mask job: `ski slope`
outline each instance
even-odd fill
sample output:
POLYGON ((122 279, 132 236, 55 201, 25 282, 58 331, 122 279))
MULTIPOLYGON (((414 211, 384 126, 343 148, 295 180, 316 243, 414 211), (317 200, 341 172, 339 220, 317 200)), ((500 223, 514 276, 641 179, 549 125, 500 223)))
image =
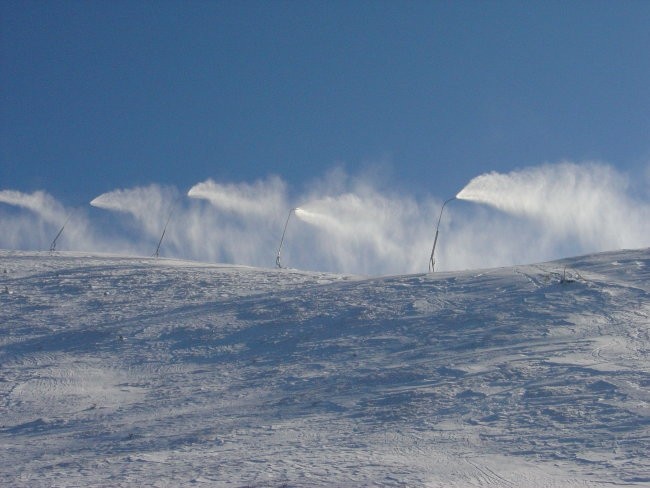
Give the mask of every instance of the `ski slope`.
POLYGON ((604 253, 542 264, 484 270, 372 278, 102 255, 0 251, 0 485, 17 487, 84 486, 142 486, 309 487, 314 486, 539 487, 650 486, 650 249, 604 253))

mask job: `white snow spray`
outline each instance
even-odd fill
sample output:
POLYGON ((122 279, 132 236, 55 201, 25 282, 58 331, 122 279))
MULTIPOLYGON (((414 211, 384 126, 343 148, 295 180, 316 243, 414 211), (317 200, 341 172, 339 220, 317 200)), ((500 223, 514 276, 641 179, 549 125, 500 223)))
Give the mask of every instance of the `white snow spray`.
POLYGON ((286 191, 284 182, 276 177, 272 177, 266 181, 259 180, 252 184, 243 183, 235 184, 221 184, 210 180, 194 185, 188 192, 188 197, 208 200, 213 206, 224 211, 241 214, 255 215, 265 217, 275 213, 286 206, 284 195, 286 191))
POLYGON ((43 191, 39 191, 29 194, 13 190, 2 190, 0 193, 0 202, 30 210, 48 222, 55 224, 60 224, 66 216, 66 212, 62 205, 51 196, 43 191))
MULTIPOLYGON (((309 202, 296 209, 296 217, 311 226, 302 230, 304 246, 312 256, 316 253, 330 269, 351 269, 358 273, 372 274, 372 268, 381 269, 383 273, 396 273, 400 269, 406 269, 410 272, 422 271, 429 239, 432 235, 429 223, 436 203, 428 200, 419 202, 407 196, 399 195, 361 183, 354 182, 344 192, 333 194, 321 190, 302 200, 309 202)), ((302 258, 309 257, 306 252, 302 258)), ((295 229, 297 234, 302 229, 295 229)))
POLYGON ((473 179, 458 194, 456 198, 486 204, 508 213, 533 219, 544 225, 545 232, 560 238, 570 236, 593 248, 612 249, 628 246, 642 246, 648 244, 649 233, 647 224, 648 202, 634 202, 625 195, 629 180, 609 166, 598 163, 579 164, 564 162, 557 164, 548 164, 504 174, 494 172, 481 175, 473 179))
MULTIPOLYGON (((162 235, 155 250, 154 255, 158 258, 163 238, 167 232, 175 202, 178 197, 177 189, 170 187, 164 187, 153 184, 146 187, 138 187, 130 189, 121 189, 102 194, 91 201, 90 205, 98 208, 130 214, 138 224, 138 232, 144 231, 146 241, 153 237, 162 235)), ((144 250, 145 241, 140 248, 140 253, 151 252, 144 250)))
POLYGON ((117 211, 131 214, 137 219, 145 222, 153 220, 158 224, 159 216, 168 214, 173 201, 177 194, 176 189, 162 187, 158 185, 150 185, 146 187, 137 187, 130 189, 120 189, 105 193, 97 197, 90 202, 91 206, 108 210, 117 211))
MULTIPOLYGON (((187 199, 173 186, 152 185, 111 191, 92 200, 92 206, 120 213, 100 224, 89 220, 84 208, 68 208, 45 192, 25 193, 13 190, 0 190, 0 249, 47 249, 68 215, 73 214, 55 249, 93 251, 150 256, 165 231, 161 255, 203 261, 272 267, 287 217, 287 210, 299 204, 282 250, 283 261, 294 268, 370 275, 426 272, 443 201, 433 197, 418 198, 396 191, 390 181, 383 186, 371 178, 351 176, 337 169, 308 183, 302 191, 289 191, 286 183, 277 176, 252 182, 220 183, 208 180, 193 186, 187 199), (172 206, 175 213, 166 228, 172 206), (17 212, 1 203, 20 208, 17 212)), ((635 174, 635 180, 604 163, 563 163, 538 166, 506 174, 490 173, 476 177, 458 194, 458 198, 486 204, 502 211, 492 211, 486 206, 454 204, 446 208, 440 224, 440 238, 436 250, 436 271, 499 266, 573 256, 593 251, 648 247, 650 243, 650 206, 647 193, 647 181, 635 174), (628 195, 629 186, 642 186, 635 199, 628 195)), ((94 217, 105 219, 103 212, 94 212, 94 217)))
POLYGON ((336 232, 343 232, 341 224, 337 219, 332 216, 308 210, 299 207, 295 209, 295 215, 301 220, 312 225, 323 228, 325 230, 336 232))
POLYGON ((30 194, 14 190, 2 190, 0 194, 0 203, 5 203, 9 205, 29 210, 31 213, 6 214, 0 210, 0 220, 3 231, 0 237, 0 247, 19 249, 22 248, 41 249, 48 242, 50 251, 73 248, 83 250, 106 250, 102 246, 88 221, 86 214, 79 209, 67 208, 52 196, 44 191, 37 191, 30 194))

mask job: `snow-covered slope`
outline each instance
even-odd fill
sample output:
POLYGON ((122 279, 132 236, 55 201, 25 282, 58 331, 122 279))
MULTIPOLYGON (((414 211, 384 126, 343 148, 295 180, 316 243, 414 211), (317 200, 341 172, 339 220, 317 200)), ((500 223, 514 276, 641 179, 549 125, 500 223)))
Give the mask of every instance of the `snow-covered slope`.
POLYGON ((597 486, 650 485, 650 249, 600 254, 545 264, 488 270, 366 279, 286 270, 268 270, 141 258, 0 251, 0 486, 181 486, 199 483, 215 486, 597 486))

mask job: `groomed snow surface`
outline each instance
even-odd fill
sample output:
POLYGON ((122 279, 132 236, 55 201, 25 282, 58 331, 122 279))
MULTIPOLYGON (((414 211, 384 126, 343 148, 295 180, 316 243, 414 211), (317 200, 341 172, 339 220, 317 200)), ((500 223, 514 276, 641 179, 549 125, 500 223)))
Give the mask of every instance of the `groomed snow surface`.
POLYGON ((543 264, 477 271, 399 276, 368 279, 320 273, 199 264, 172 260, 77 254, 0 251, 0 486, 146 486, 297 487, 325 486, 536 487, 650 486, 650 249, 606 253, 543 264))

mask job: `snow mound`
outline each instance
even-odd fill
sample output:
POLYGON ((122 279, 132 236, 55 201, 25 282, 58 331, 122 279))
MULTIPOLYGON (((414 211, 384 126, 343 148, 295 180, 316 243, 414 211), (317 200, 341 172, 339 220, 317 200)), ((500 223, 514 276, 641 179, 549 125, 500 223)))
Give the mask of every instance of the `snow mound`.
POLYGON ((373 278, 99 255, 0 251, 0 486, 206 485, 231 487, 306 486, 639 486, 650 484, 650 249, 604 253, 542 264, 486 270, 373 278))

